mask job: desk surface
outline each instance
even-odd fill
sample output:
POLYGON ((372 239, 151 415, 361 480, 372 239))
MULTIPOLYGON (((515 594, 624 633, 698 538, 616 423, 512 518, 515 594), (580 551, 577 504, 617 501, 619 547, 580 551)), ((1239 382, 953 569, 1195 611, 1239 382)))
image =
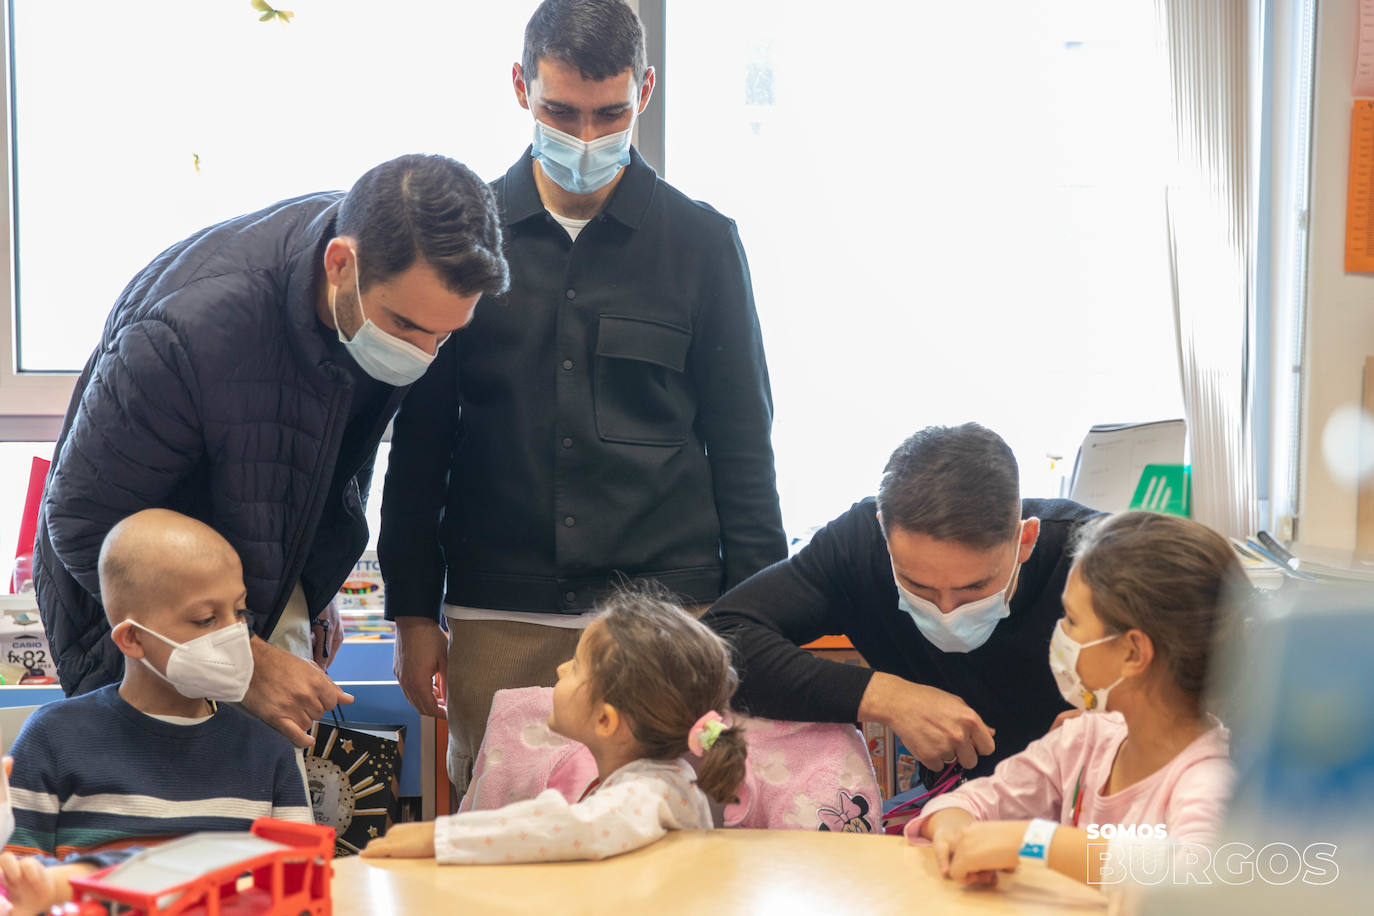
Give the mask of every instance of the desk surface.
POLYGON ((351 857, 334 861, 333 912, 338 916, 384 913, 656 913, 919 913, 923 916, 974 913, 1042 914, 1104 911, 1107 898, 1054 872, 1026 869, 1002 875, 997 889, 966 888, 938 876, 930 847, 911 847, 900 837, 795 831, 719 830, 715 831, 677 831, 645 849, 598 862, 487 866, 436 866, 432 860, 362 859, 351 857))

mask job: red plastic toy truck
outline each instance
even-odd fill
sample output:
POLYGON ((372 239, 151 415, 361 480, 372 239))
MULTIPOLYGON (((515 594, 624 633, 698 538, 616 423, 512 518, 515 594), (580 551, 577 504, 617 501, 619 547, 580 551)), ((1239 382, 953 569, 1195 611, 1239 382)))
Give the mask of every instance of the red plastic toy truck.
POLYGON ((142 851, 124 862, 72 881, 74 902, 59 911, 74 916, 331 916, 331 885, 335 835, 333 828, 259 817, 253 824, 250 833, 198 833, 142 851))

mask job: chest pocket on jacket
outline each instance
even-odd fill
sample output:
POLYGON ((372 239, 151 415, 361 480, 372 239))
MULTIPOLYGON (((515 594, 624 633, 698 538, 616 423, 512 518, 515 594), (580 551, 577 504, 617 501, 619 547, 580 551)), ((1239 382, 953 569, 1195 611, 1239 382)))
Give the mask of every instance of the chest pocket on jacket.
POLYGON ((596 352, 594 401, 598 433, 603 440, 642 445, 681 445, 686 443, 695 412, 683 374, 692 336, 689 330, 675 326, 636 318, 604 315, 599 318, 596 352))

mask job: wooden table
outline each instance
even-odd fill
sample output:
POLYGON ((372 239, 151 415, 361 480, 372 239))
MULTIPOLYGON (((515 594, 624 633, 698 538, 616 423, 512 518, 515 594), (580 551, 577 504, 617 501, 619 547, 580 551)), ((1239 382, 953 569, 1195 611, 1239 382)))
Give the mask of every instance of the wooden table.
POLYGON ((674 832, 645 849, 603 861, 495 866, 438 866, 431 860, 363 859, 352 857, 336 860, 332 902, 336 916, 416 913, 649 914, 804 914, 899 913, 926 916, 973 913, 1043 914, 1104 911, 1105 897, 1056 873, 1032 868, 1001 876, 998 888, 966 888, 939 876, 929 847, 911 847, 900 837, 795 831, 719 830, 674 832))

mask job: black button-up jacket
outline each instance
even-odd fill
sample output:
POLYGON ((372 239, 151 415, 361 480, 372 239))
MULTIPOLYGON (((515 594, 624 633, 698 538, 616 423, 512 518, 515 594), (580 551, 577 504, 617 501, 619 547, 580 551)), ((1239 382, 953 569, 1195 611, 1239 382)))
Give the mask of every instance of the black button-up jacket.
POLYGON ((505 296, 482 300, 471 324, 444 346, 426 376, 413 386, 396 419, 384 495, 379 546, 389 616, 439 616, 442 599, 463 606, 557 613, 581 613, 619 576, 655 578, 690 602, 706 602, 786 554, 771 451, 771 390, 745 256, 733 221, 668 186, 633 149, 629 165, 603 211, 572 241, 539 200, 528 151, 493 187, 504 221, 512 287, 505 296))

